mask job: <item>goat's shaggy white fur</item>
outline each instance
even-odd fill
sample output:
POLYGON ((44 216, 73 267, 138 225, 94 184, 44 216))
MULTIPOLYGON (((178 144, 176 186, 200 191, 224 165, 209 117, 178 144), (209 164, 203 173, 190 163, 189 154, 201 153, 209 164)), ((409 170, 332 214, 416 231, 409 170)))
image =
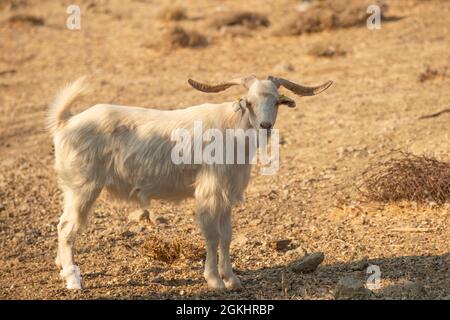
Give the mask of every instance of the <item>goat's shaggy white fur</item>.
MULTIPOLYGON (((248 77, 213 86, 203 84, 190 80, 190 84, 196 89, 207 92, 219 92, 235 84, 244 85, 248 90, 247 96, 237 105, 232 102, 220 104, 204 104, 180 110, 167 111, 105 104, 98 104, 74 116, 68 110, 75 100, 89 91, 83 77, 64 88, 56 97, 49 109, 48 126, 53 135, 55 150, 55 164, 60 186, 64 194, 64 210, 58 225, 58 252, 56 260, 57 265, 62 268, 61 275, 66 281, 68 288, 82 289, 80 270, 74 263, 72 247, 77 233, 86 222, 90 208, 104 188, 118 198, 137 202, 143 211, 148 208, 150 199, 161 199, 178 201, 190 197, 195 197, 197 206, 196 212, 199 224, 206 241, 207 254, 204 275, 210 288, 217 289, 237 289, 241 287, 239 279, 233 274, 229 253, 231 238, 231 206, 242 199, 250 178, 252 151, 254 147, 245 142, 246 164, 175 164, 170 155, 177 142, 171 139, 174 129, 187 129, 193 137, 194 122, 202 121, 203 130, 218 129, 225 135, 226 129, 269 129, 274 126, 279 104, 285 104, 294 108, 295 102, 285 96, 280 96, 277 90, 280 85, 299 95, 314 95, 330 87, 331 81, 319 87, 304 87, 284 79, 271 77, 267 80, 259 80, 254 77, 248 77), (220 257, 217 262, 217 249, 220 257)), ((234 136, 234 144, 237 149, 240 142, 234 136)))
MULTIPOLYGON (((168 111, 102 104, 96 105, 73 117, 69 111, 70 105, 81 95, 88 91, 81 79, 61 90, 50 109, 48 118, 49 128, 54 135, 55 155, 55 167, 59 180, 59 184, 64 193, 64 212, 58 225, 59 241, 57 264, 63 269, 62 274, 71 288, 81 288, 81 281, 74 267, 72 248, 76 233, 85 224, 90 208, 104 187, 109 193, 121 199, 137 201, 143 210, 149 207, 149 199, 162 199, 178 201, 191 196, 195 196, 200 226, 209 245, 208 251, 212 251, 220 245, 219 269, 227 287, 236 288, 240 286, 239 281, 232 273, 228 252, 228 248, 231 237, 230 210, 232 205, 241 199, 250 177, 250 165, 191 165, 187 164, 175 165, 171 160, 171 151, 176 142, 171 140, 172 130, 179 128, 192 130, 194 121, 202 121, 203 129, 249 128, 248 121, 242 121, 242 113, 234 111, 232 102, 215 105, 205 104, 180 110, 168 111)), ((218 275, 214 253, 206 261, 205 276, 211 287, 221 289, 224 284, 218 275)))

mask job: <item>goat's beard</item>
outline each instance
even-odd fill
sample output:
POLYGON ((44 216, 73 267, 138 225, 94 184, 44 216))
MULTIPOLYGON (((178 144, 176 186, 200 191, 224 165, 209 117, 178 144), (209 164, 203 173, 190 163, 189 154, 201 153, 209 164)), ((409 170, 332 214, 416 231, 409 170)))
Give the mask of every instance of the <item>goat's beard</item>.
POLYGON ((258 134, 256 138, 256 145, 258 149, 262 144, 263 146, 269 144, 272 132, 272 129, 259 129, 257 130, 258 134), (260 139, 265 139, 261 141, 260 140, 260 139))

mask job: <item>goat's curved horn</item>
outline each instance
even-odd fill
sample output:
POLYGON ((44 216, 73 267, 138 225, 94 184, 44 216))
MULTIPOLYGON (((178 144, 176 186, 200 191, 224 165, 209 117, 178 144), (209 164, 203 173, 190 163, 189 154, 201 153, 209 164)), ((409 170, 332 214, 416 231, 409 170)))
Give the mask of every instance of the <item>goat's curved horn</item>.
POLYGON ((201 83, 192 79, 188 79, 188 83, 194 88, 200 91, 210 93, 220 92, 225 90, 232 86, 237 85, 241 85, 247 88, 247 90, 256 79, 256 77, 254 76, 247 76, 249 77, 238 78, 222 83, 213 85, 209 84, 201 83))
POLYGON ((321 85, 312 87, 303 86, 282 78, 278 78, 271 76, 270 75, 267 79, 272 81, 277 87, 278 88, 281 86, 300 96, 311 96, 316 95, 324 91, 330 87, 333 83, 331 80, 321 85))

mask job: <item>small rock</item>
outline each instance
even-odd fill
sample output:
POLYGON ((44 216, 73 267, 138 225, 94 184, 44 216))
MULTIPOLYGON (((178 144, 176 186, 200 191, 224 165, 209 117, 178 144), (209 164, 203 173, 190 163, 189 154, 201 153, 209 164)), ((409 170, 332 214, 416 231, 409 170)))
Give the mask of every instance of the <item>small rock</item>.
POLYGON ((150 217, 149 211, 148 210, 144 210, 138 209, 140 210, 136 210, 129 214, 128 219, 131 221, 138 222, 145 221, 149 221, 150 217))
POLYGON ((288 251, 286 254, 287 255, 286 257, 287 259, 294 258, 302 257, 306 255, 307 255, 307 251, 303 248, 299 246, 299 247, 296 248, 288 251))
POLYGON ((28 205, 24 204, 25 205, 20 206, 19 211, 22 213, 29 213, 30 211, 30 209, 28 205))
POLYGON ((129 228, 129 231, 133 232, 131 233, 139 234, 145 231, 146 229, 146 227, 142 225, 134 225, 129 228))
POLYGON ((335 295, 336 299, 367 299, 371 296, 371 291, 364 287, 364 285, 362 281, 351 276, 349 276, 340 279, 337 285, 335 295))
POLYGON ((361 261, 358 262, 353 266, 351 268, 352 271, 360 271, 366 269, 369 265, 368 257, 364 257, 361 261))
POLYGON ((287 189, 283 191, 283 198, 282 196, 283 200, 288 200, 289 198, 289 189, 288 191, 287 189))
POLYGON ((128 230, 122 233, 122 237, 126 238, 130 238, 135 236, 135 233, 131 231, 128 230))
POLYGON ((337 151, 339 159, 343 158, 345 153, 345 148, 341 147, 337 149, 337 151))
POLYGON ((168 220, 165 218, 152 212, 150 214, 150 219, 153 224, 157 225, 164 224, 168 224, 168 220))
POLYGON ((4 211, 5 210, 5 206, 2 204, 0 204, 0 211, 4 211))
POLYGON ((272 199, 276 199, 278 195, 278 191, 274 189, 272 189, 268 194, 269 199, 274 200, 272 199))
POLYGON ((295 67, 290 63, 283 63, 283 62, 276 65, 273 70, 276 73, 283 73, 295 71, 295 67))
POLYGON ((16 238, 24 238, 25 237, 25 233, 23 232, 17 232, 15 235, 16 238))
POLYGON ((256 226, 262 223, 262 220, 258 218, 257 219, 253 219, 249 221, 249 225, 252 226, 256 226))
POLYGON ((407 297, 421 297, 426 294, 426 291, 423 284, 419 281, 417 282, 407 281, 403 284, 391 285, 384 290, 384 295, 394 297, 400 297, 398 296, 407 297))
POLYGON ((412 295, 417 296, 422 296, 427 293, 426 292, 424 285, 419 281, 416 282, 406 281, 404 285, 403 286, 405 290, 406 291, 412 295))
POLYGON ((237 247, 241 247, 245 245, 248 241, 248 239, 245 235, 241 234, 240 234, 235 237, 234 236, 233 242, 233 246, 237 247))
POLYGON ((318 265, 322 263, 324 259, 324 253, 322 252, 319 252, 308 255, 305 255, 303 258, 298 261, 293 263, 291 268, 293 272, 300 273, 307 273, 315 271, 317 269, 318 265))
POLYGON ((282 251, 287 249, 290 244, 291 244, 292 240, 286 239, 284 240, 278 240, 270 242, 269 245, 271 248, 277 251, 282 251))

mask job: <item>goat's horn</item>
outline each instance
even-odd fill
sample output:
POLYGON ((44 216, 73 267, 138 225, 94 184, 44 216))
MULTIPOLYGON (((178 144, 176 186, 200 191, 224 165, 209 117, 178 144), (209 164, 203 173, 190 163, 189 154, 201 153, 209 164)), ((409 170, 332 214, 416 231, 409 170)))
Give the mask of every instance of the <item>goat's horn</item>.
POLYGON ((241 85, 247 88, 249 88, 253 82, 257 78, 253 76, 249 76, 247 77, 234 79, 226 82, 214 85, 209 84, 201 83, 192 79, 188 79, 188 83, 194 88, 200 91, 210 93, 220 92, 225 90, 232 86, 237 85, 241 85))
POLYGON ((267 79, 272 81, 279 89, 280 85, 294 93, 300 96, 311 96, 316 95, 324 91, 330 87, 333 83, 331 80, 321 85, 312 87, 303 86, 282 78, 278 78, 271 76, 270 75, 267 79))

